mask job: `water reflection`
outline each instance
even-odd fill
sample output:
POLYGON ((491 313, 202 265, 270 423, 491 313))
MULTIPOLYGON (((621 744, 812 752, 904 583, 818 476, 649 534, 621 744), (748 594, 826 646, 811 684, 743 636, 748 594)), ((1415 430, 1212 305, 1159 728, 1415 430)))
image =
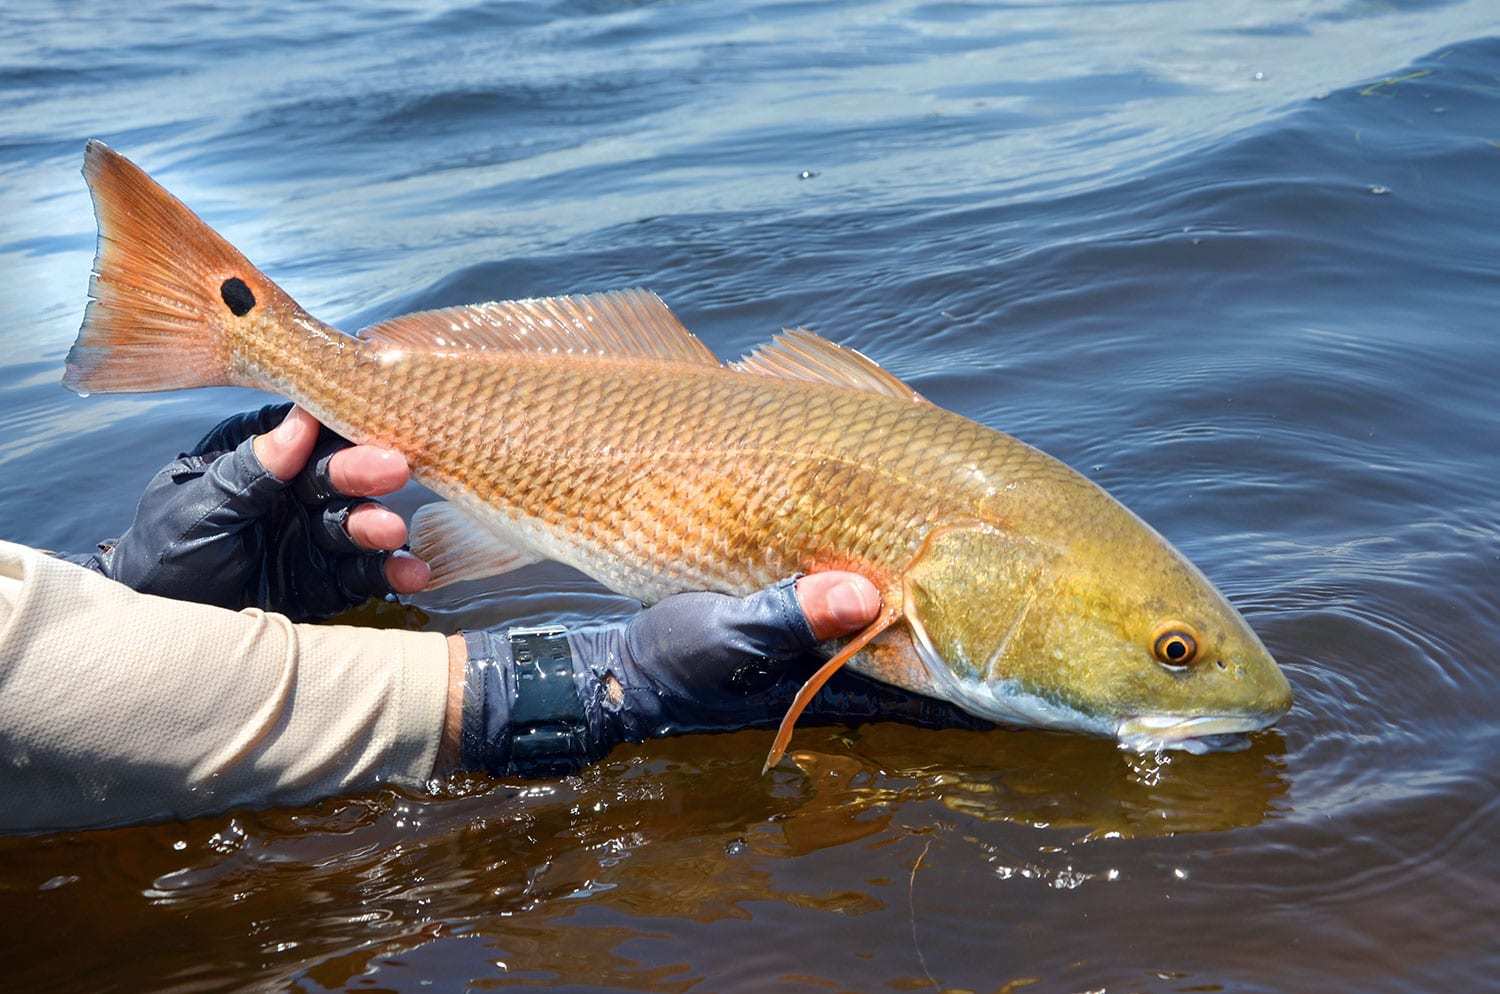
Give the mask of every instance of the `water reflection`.
POLYGON ((861 733, 860 754, 877 760, 896 776, 914 780, 907 796, 938 798, 947 809, 975 818, 1050 828, 1079 829, 1079 839, 1148 837, 1196 832, 1213 832, 1254 826, 1284 807, 1288 788, 1282 757, 1285 751, 1282 735, 1273 731, 1256 735, 1244 751, 1201 756, 1179 753, 1138 753, 1122 750, 1108 741, 1037 731, 983 733, 952 731, 917 737, 893 726, 872 726, 861 733))
MULTIPOLYGON (((268 978, 297 962, 293 975, 323 986, 342 985, 369 971, 383 972, 434 943, 445 946, 442 972, 491 985, 587 983, 676 992, 694 983, 688 966, 654 963, 639 950, 719 922, 755 920, 761 909, 832 923, 873 915, 902 920, 915 882, 965 864, 993 879, 1067 890, 1115 880, 1109 860, 1087 855, 1097 841, 1220 831, 1253 825, 1276 812, 1285 794, 1279 736, 1262 735, 1245 752, 1212 756, 1135 756, 1104 742, 1042 732, 932 732, 881 723, 859 729, 809 728, 791 766, 759 776, 768 732, 688 737, 626 748, 579 776, 535 784, 460 777, 434 798, 390 791, 298 809, 245 812, 186 824, 50 837, 46 842, 0 840, 0 881, 59 906, 101 899, 130 910, 91 937, 120 939, 162 928, 244 937, 236 943, 245 969, 268 978), (786 870, 840 849, 868 872, 820 877, 786 870), (918 877, 918 861, 934 844, 940 847, 918 877), (650 922, 675 922, 662 934, 650 922), (985 824, 1011 827, 998 837, 985 824)), ((58 941, 35 921, 19 921, 16 937, 46 947, 58 941)))

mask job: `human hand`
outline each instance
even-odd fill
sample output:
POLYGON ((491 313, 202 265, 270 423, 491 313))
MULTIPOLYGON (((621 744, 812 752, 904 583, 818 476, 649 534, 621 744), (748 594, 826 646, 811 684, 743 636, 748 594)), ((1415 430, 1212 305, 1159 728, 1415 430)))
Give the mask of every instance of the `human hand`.
POLYGON ((304 620, 328 617, 377 595, 422 590, 430 576, 426 563, 400 550, 407 538, 403 519, 369 498, 395 492, 409 480, 409 469, 401 453, 370 446, 353 446, 300 409, 283 403, 235 416, 215 427, 199 444, 160 471, 145 488, 132 525, 117 542, 104 544, 89 566, 141 592, 233 608, 255 606, 304 620))
MULTIPOLYGON (((672 596, 624 622, 566 634, 571 662, 559 662, 554 675, 571 676, 568 696, 553 695, 544 727, 572 727, 564 742, 554 737, 542 764, 524 738, 537 716, 527 697, 543 693, 546 681, 516 675, 523 670, 546 673, 545 661, 511 659, 510 641, 504 628, 466 633, 468 659, 462 713, 460 765, 500 773, 554 772, 603 755, 616 744, 671 734, 776 726, 803 682, 821 661, 818 651, 821 643, 858 632, 874 621, 880 611, 880 595, 871 582, 854 573, 826 572, 783 581, 742 599, 708 592, 672 596)), ((818 693, 806 712, 812 719, 829 721, 899 720, 931 727, 990 727, 948 704, 908 693, 850 673, 839 673, 818 693)))

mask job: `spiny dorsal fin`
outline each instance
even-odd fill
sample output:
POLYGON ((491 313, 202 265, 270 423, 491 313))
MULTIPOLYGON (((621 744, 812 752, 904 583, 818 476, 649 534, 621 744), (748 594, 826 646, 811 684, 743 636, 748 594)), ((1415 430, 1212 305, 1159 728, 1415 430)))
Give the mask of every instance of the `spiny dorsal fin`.
POLYGON ((758 348, 731 366, 747 373, 830 384, 878 393, 919 403, 931 403, 910 387, 860 352, 833 343, 805 329, 785 330, 770 342, 758 348))
POLYGON ((633 289, 596 294, 493 302, 460 306, 404 315, 362 330, 358 337, 383 346, 424 351, 479 352, 521 352, 646 358, 718 366, 720 361, 692 333, 687 330, 659 297, 649 291, 633 289))

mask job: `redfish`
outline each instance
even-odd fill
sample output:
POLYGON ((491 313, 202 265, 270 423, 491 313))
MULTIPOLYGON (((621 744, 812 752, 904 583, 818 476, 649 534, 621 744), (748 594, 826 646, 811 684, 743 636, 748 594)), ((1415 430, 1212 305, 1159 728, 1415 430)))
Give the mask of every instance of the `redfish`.
POLYGON ((843 664, 909 691, 943 699, 987 720, 1109 735, 1131 745, 1198 748, 1217 737, 1265 728, 1290 708, 1289 682, 1251 628, 1204 576, 1156 532, 1078 472, 1012 437, 935 406, 865 356, 802 330, 788 331, 736 362, 723 363, 683 326, 658 296, 639 290, 478 304, 407 314, 348 335, 314 318, 199 218, 126 159, 95 140, 86 149, 84 172, 94 199, 99 237, 88 308, 63 381, 79 394, 243 385, 285 395, 349 439, 403 451, 417 479, 446 500, 415 515, 411 546, 433 566, 433 585, 490 577, 545 558, 572 565, 618 592, 649 602, 688 589, 745 594, 788 574, 831 569, 858 570, 884 595, 880 618, 842 646, 802 689, 776 737, 767 766, 781 757, 798 714, 823 682, 843 664))

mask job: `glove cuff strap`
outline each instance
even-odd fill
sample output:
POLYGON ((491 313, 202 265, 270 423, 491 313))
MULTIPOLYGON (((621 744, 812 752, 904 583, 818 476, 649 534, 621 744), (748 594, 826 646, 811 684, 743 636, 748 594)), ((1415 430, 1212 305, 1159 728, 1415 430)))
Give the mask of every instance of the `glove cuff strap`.
POLYGON ((511 731, 510 772, 526 774, 561 774, 575 771, 589 757, 586 714, 575 680, 572 654, 565 629, 558 625, 536 628, 512 628, 507 632, 512 659, 515 692, 510 721, 511 731))
POLYGON ((478 630, 464 633, 468 653, 462 730, 461 765, 470 769, 482 769, 492 775, 559 775, 575 771, 589 758, 587 724, 584 707, 575 683, 572 656, 564 628, 552 626, 543 628, 511 628, 503 637, 478 630))

